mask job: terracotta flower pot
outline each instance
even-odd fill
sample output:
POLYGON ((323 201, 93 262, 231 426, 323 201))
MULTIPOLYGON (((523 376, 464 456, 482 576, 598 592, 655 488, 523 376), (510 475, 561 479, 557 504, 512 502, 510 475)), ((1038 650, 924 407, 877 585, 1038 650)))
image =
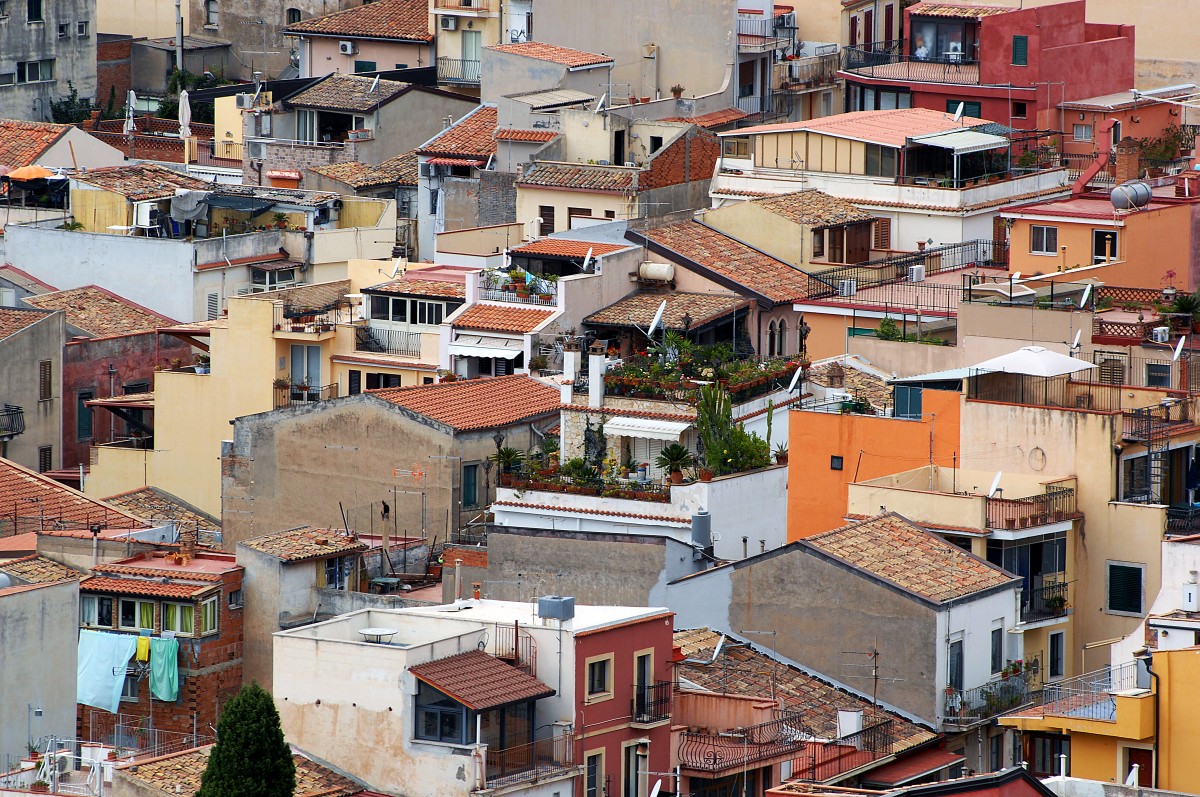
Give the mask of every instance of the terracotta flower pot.
POLYGON ((710 468, 700 468, 698 471, 699 478, 701 482, 711 482, 714 477, 714 470, 710 468))
POLYGON ((670 478, 671 484, 676 485, 682 484, 683 479, 683 475, 681 471, 671 471, 670 474, 670 478))
POLYGON ((776 460, 777 464, 782 465, 787 465, 789 456, 786 452, 782 454, 776 454, 776 460))

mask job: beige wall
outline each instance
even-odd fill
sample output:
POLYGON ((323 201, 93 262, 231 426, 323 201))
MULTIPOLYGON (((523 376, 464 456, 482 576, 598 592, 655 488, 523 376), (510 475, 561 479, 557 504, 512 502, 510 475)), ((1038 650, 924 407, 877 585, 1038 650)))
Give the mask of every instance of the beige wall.
MULTIPOLYGON (((93 29, 101 33, 125 34, 135 37, 156 38, 176 35, 176 19, 174 3, 159 0, 96 0, 96 21, 93 29)), ((185 3, 183 14, 184 35, 191 35, 189 14, 185 3)))
POLYGON ((703 216, 704 223, 740 240, 752 242, 755 247, 762 250, 776 258, 798 267, 806 265, 811 258, 812 244, 811 228, 793 222, 781 216, 774 214, 751 202, 739 202, 706 212, 703 216))
POLYGON ((438 233, 436 239, 437 252, 481 256, 489 256, 524 243, 525 225, 520 223, 512 223, 438 233))
POLYGON ((424 44, 362 40, 355 40, 359 51, 353 55, 341 55, 337 38, 305 38, 304 43, 311 53, 305 52, 305 46, 301 50, 303 60, 302 67, 309 76, 322 76, 333 72, 355 74, 355 61, 375 62, 377 68, 369 71, 424 67, 431 66, 430 45, 424 44))
POLYGON ((71 205, 74 219, 83 226, 83 231, 105 233, 108 226, 131 224, 132 211, 125 197, 119 194, 88 188, 82 185, 71 189, 71 205))
POLYGON ((612 211, 618 221, 637 217, 637 197, 629 197, 616 193, 554 190, 522 185, 517 185, 516 214, 517 221, 527 223, 541 216, 540 206, 552 206, 554 210, 554 232, 569 230, 568 208, 591 209, 591 215, 602 217, 606 211, 612 211))
POLYGON ((799 169, 847 174, 864 174, 866 145, 860 142, 802 131, 755 136, 753 159, 755 166, 767 168, 799 169))

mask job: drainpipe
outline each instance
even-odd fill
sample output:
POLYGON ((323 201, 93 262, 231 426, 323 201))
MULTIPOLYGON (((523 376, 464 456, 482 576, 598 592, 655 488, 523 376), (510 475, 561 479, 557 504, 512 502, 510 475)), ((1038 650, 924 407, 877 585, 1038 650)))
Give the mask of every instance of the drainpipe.
POLYGON ((1134 653, 1135 659, 1143 663, 1149 675, 1153 678, 1154 718, 1154 742, 1152 748, 1152 769, 1151 788, 1158 788, 1158 774, 1160 719, 1159 709, 1160 705, 1160 689, 1161 683, 1159 675, 1153 671, 1152 653, 1148 648, 1143 647, 1134 653))
POLYGON ((464 561, 460 558, 456 558, 455 561, 454 584, 454 598, 457 602, 461 597, 461 568, 464 561))

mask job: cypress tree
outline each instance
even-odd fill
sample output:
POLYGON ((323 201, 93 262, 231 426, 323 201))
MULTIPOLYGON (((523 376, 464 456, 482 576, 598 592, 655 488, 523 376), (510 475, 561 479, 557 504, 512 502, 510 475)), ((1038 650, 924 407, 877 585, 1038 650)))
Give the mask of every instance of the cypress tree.
POLYGON ((291 751, 284 738, 279 716, 270 694, 256 684, 245 685, 226 705, 217 728, 217 741, 212 750, 196 797, 292 797, 295 789, 295 766, 291 751))

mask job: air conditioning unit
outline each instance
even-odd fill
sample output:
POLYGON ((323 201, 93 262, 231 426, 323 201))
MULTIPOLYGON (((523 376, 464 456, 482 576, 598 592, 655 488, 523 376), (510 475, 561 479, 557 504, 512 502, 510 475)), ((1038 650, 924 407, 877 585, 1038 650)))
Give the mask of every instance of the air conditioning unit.
POLYGON ((457 17, 451 16, 440 16, 439 21, 440 29, 444 31, 453 31, 457 29, 457 17))
POLYGON ((425 162, 418 163, 419 178, 428 179, 435 175, 435 170, 432 164, 425 162))
POLYGON ((249 109, 253 107, 254 96, 252 94, 240 93, 235 96, 236 107, 239 109, 249 109))
POLYGON ((635 162, 628 161, 624 163, 624 166, 628 168, 634 168, 637 166, 636 162, 635 162))
POLYGON ((842 297, 850 297, 855 295, 857 291, 857 281, 854 279, 846 279, 838 281, 838 295, 842 297))
POLYGON ((1151 331, 1151 340, 1156 343, 1167 343, 1169 340, 1170 328, 1165 326, 1161 326, 1159 327, 1154 327, 1151 331))
POLYGON ((266 159, 266 141, 250 141, 246 143, 246 153, 251 160, 262 161, 266 159))
POLYGON ((909 282, 923 282, 925 278, 925 265, 909 266, 907 272, 909 282))
POLYGON ((343 55, 352 55, 357 54, 358 50, 357 45, 354 41, 344 40, 339 41, 339 52, 343 55))

